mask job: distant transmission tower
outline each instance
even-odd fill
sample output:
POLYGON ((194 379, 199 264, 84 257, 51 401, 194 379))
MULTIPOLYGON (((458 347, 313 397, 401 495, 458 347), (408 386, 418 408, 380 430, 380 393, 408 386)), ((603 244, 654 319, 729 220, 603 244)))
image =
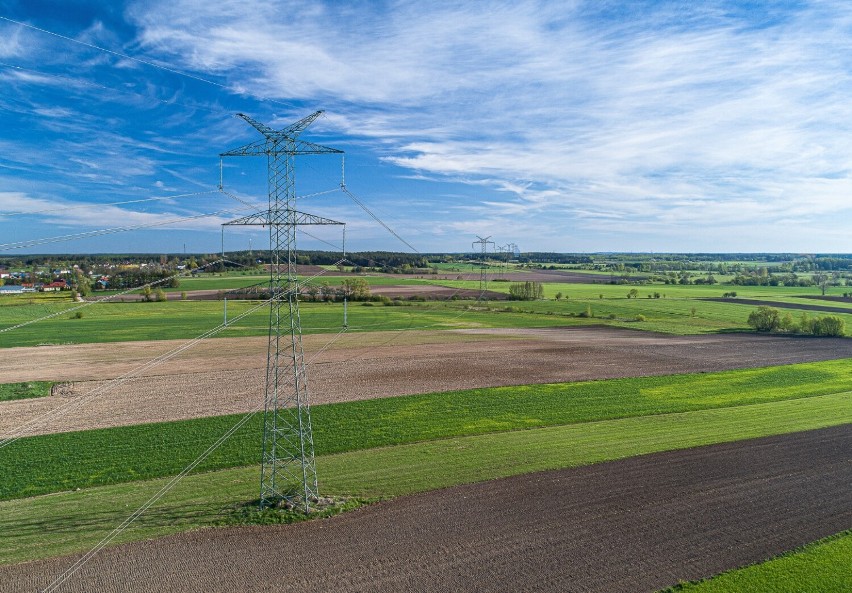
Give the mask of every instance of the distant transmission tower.
POLYGON ((506 257, 505 268, 508 273, 508 265, 513 256, 516 256, 518 253, 518 246, 513 243, 509 243, 505 246, 506 250, 506 257))
POLYGON ((487 265, 486 261, 487 255, 487 244, 495 245, 494 241, 490 241, 490 236, 484 238, 477 236, 478 240, 473 242, 472 245, 474 248, 477 244, 481 245, 481 251, 482 255, 480 269, 480 280, 479 284, 480 290, 480 294, 484 294, 487 289, 487 265))
POLYGON ((269 227, 270 245, 270 301, 268 349, 266 373, 260 501, 261 509, 286 501, 309 512, 311 502, 317 500, 318 490, 298 300, 299 287, 296 270, 296 229, 298 225, 339 225, 343 223, 296 211, 295 174, 295 159, 297 155, 338 154, 342 151, 299 140, 299 135, 324 112, 318 111, 280 130, 274 130, 242 114, 237 114, 263 135, 263 139, 224 153, 220 157, 243 156, 266 156, 268 163, 268 209, 225 224, 230 225, 260 225, 269 227))

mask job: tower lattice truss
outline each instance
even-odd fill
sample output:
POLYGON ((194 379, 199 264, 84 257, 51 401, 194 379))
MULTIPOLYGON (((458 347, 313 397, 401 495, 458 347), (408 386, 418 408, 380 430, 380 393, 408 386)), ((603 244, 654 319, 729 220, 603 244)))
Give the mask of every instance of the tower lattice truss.
POLYGON ((287 502, 308 512, 318 493, 307 376, 303 347, 298 297, 299 285, 296 269, 296 230, 298 225, 340 225, 344 223, 297 211, 295 188, 295 157, 299 155, 341 154, 342 151, 300 140, 299 135, 323 113, 319 111, 280 130, 274 130, 243 114, 237 114, 263 135, 263 139, 224 153, 220 157, 247 156, 266 156, 268 165, 268 209, 227 223, 227 225, 257 225, 269 228, 270 276, 269 328, 264 402, 260 495, 260 509, 287 502))

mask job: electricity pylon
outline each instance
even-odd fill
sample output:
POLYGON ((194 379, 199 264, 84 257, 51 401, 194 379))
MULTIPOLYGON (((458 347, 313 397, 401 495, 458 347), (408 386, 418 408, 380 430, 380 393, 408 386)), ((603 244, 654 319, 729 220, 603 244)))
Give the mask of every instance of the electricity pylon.
POLYGON ((274 130, 242 114, 237 114, 263 135, 263 139, 224 153, 220 157, 243 156, 266 156, 268 164, 268 209, 225 224, 268 226, 270 241, 270 301, 268 349, 264 401, 263 441, 260 492, 260 509, 276 505, 284 501, 309 513, 311 502, 316 501, 318 492, 306 373, 298 301, 299 285, 296 270, 296 229, 298 225, 342 225, 343 223, 296 211, 295 156, 301 155, 339 154, 343 151, 299 140, 299 135, 324 112, 318 111, 280 130, 274 130))
POLYGON ((472 247, 478 244, 481 245, 481 252, 482 254, 480 270, 480 280, 479 284, 480 288, 480 295, 483 295, 487 289, 487 266, 486 262, 487 254, 487 244, 495 245, 495 242, 489 240, 490 236, 484 238, 477 236, 477 241, 472 242, 472 247))

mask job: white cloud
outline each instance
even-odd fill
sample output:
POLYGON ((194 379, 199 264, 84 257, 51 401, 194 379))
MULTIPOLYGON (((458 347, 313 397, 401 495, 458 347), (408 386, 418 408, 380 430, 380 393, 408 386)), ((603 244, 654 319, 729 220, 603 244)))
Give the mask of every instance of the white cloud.
MULTIPOLYGON (((410 221, 413 233, 419 222, 443 233, 482 227, 479 234, 530 232, 530 239, 560 237, 567 226, 583 232, 612 233, 618 223, 630 228, 621 244, 668 235, 698 242, 695 231, 736 233, 736 240, 762 250, 760 225, 773 224, 802 237, 852 218, 847 197, 852 184, 852 77, 852 10, 838 3, 818 2, 743 10, 735 3, 662 3, 556 2, 470 3, 397 1, 389 3, 273 2, 164 0, 131 3, 125 15, 139 30, 131 54, 166 63, 268 101, 259 103, 265 121, 284 124, 304 115, 314 105, 328 109, 311 131, 344 136, 350 144, 382 157, 381 165, 401 176, 448 188, 410 221), (468 218, 456 224, 439 219, 444 211, 463 212, 468 218)), ((198 166, 189 174, 179 164, 188 146, 231 148, 234 134, 245 133, 238 121, 228 121, 211 135, 190 108, 160 122, 170 130, 192 130, 178 136, 163 132, 147 137, 105 126, 93 133, 95 107, 75 118, 56 105, 33 105, 48 130, 78 138, 89 130, 67 176, 102 184, 166 184, 162 170, 181 180, 202 183, 208 173, 198 166)), ((123 47, 117 35, 97 20, 75 38, 110 47, 123 47)), ((3 71, 0 75, 21 84, 56 85, 37 74, 3 71)), ((175 101, 194 103, 191 89, 174 87, 175 101)), ((852 250, 852 238, 826 231, 825 235, 842 241, 835 250, 852 250)), ((128 72, 137 93, 145 76, 128 72)), ((123 102, 143 110, 151 106, 137 99, 123 102)), ((0 56, 13 45, 0 41, 0 56)), ((238 95, 219 93, 224 103, 238 95)), ((154 72, 134 61, 136 71, 154 72)))

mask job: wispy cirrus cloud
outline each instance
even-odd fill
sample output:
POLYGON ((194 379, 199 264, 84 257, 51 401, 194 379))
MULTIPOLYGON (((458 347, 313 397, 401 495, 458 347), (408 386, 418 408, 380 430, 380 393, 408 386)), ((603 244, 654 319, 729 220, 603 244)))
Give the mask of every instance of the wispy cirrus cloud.
MULTIPOLYGON (((590 220, 636 217, 669 226, 756 224, 791 216, 850 213, 844 198, 850 174, 849 40, 852 27, 849 10, 831 3, 813 3, 767 11, 745 10, 735 3, 638 3, 627 6, 582 2, 523 2, 492 6, 398 2, 385 6, 292 3, 283 18, 267 4, 245 12, 238 3, 169 2, 151 10, 131 6, 129 14, 139 27, 142 47, 180 61, 186 68, 211 71, 256 94, 281 100, 316 101, 330 106, 329 124, 351 135, 367 139, 389 164, 425 175, 487 188, 489 195, 469 204, 483 224, 493 216, 512 229, 520 216, 541 222, 548 211, 581 226, 590 220)), ((758 236, 735 247, 760 248, 758 236)))
MULTIPOLYGON (((468 3, 396 1, 391 3, 275 2, 162 0, 128 3, 123 9, 83 20, 68 36, 143 59, 138 62, 1 23, 0 57, 12 54, 31 70, 0 69, 0 77, 14 92, 0 93, 0 107, 39 137, 0 159, 1 172, 37 167, 50 174, 27 191, 139 192, 164 186, 178 190, 216 184, 215 155, 253 136, 243 122, 225 117, 237 107, 272 125, 285 125, 320 106, 328 112, 310 131, 347 145, 347 182, 359 184, 376 210, 393 214, 434 249, 466 249, 466 241, 447 245, 448 237, 475 230, 502 235, 532 250, 697 249, 699 244, 722 250, 759 250, 812 243, 814 250, 852 251, 852 240, 834 230, 852 222, 849 196, 851 173, 852 8, 834 2, 777 3, 756 8, 737 2, 558 2, 468 3), (164 63, 171 73, 144 63, 164 63)), ((338 202, 341 213, 358 215, 338 202)), ((18 189, 18 180, 0 187, 18 189)))

